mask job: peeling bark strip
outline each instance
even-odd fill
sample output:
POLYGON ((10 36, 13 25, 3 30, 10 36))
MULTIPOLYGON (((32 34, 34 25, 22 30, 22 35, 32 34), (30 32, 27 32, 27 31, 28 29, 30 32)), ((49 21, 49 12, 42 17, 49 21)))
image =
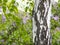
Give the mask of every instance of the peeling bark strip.
POLYGON ((51 9, 51 0, 35 0, 35 6, 33 12, 33 39, 34 45, 51 45, 50 36, 50 21, 51 9))

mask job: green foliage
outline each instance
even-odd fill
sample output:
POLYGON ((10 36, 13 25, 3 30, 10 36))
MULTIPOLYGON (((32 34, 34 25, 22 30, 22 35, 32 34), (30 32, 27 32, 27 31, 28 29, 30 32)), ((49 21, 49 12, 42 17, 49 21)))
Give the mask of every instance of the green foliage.
POLYGON ((32 0, 28 0, 27 3, 28 4, 30 5, 25 7, 25 12, 27 12, 31 15, 32 15, 32 11, 34 6, 34 1, 32 0))
MULTIPOLYGON (((25 25, 23 22, 23 18, 22 20, 23 16, 22 18, 18 11, 17 7, 16 2, 15 0, 3 0, 5 1, 1 0, 0 1, 0 7, 2 7, 1 10, 2 8, 3 12, 4 13, 0 14, 0 45, 32 45, 33 44, 32 41, 32 21, 30 20, 29 19, 25 25)), ((24 13, 25 13, 25 12, 24 11, 24 13)), ((23 13, 23 15, 24 15, 24 14, 23 13)))
MULTIPOLYGON (((28 4, 30 5, 25 7, 25 12, 23 12, 23 16, 21 13, 20 15, 21 11, 20 13, 17 8, 17 4, 15 0, 0 0, 0 7, 2 7, 3 12, 4 13, 0 14, 0 45, 33 45, 32 38, 32 23, 31 19, 27 20, 25 24, 23 22, 23 17, 27 15, 25 14, 26 12, 29 13, 30 16, 32 15, 32 11, 34 6, 34 1, 32 0, 28 0, 27 3, 28 4)), ((56 16, 56 14, 59 18, 59 20, 54 20, 52 17, 51 22, 51 27, 52 41, 52 45, 60 45, 60 29, 57 29, 55 28, 60 27, 60 0, 59 0, 57 8, 52 7, 52 12, 54 15, 52 16, 56 16)), ((25 0, 21 0, 23 1, 25 0)), ((30 17, 30 18, 31 18, 32 17, 30 17)))
POLYGON ((52 10, 53 16, 58 16, 59 18, 58 20, 54 20, 52 17, 51 22, 51 28, 52 40, 52 45, 60 45, 60 4, 60 0, 59 0, 58 4, 56 8, 54 7, 52 7, 52 10))

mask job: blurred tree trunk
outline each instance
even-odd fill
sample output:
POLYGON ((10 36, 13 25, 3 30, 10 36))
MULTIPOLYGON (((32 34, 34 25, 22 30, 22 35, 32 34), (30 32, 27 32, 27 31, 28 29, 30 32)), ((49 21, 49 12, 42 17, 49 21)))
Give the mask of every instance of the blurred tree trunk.
POLYGON ((50 21, 51 9, 51 0, 35 0, 35 4, 33 12, 33 41, 34 45, 51 45, 50 34, 50 21))

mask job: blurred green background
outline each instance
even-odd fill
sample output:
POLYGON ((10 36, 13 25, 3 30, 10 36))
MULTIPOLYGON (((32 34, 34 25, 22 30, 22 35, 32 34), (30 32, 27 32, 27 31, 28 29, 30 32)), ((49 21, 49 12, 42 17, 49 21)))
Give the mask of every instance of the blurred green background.
MULTIPOLYGON (((25 5, 24 11, 22 11, 18 9, 19 4, 20 3, 16 2, 16 0, 0 0, 0 45, 33 45, 32 39, 33 41, 32 36, 33 36, 32 33, 32 12, 34 5, 34 1, 32 0, 27 0, 26 4, 28 5, 26 7, 25 5)), ((60 0, 59 0, 58 4, 54 7, 55 6, 52 6, 52 10, 51 19, 51 35, 52 41, 52 45, 60 45, 60 0)), ((24 2, 24 0, 21 1, 24 2)), ((22 4, 21 3, 21 5, 22 5, 22 4)), ((22 6, 22 8, 23 8, 23 7, 22 6)))

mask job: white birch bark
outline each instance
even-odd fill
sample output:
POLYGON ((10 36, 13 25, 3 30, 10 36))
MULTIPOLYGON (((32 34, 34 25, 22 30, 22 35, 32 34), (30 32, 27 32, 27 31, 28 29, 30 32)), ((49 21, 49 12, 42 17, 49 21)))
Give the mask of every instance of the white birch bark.
POLYGON ((50 22, 51 10, 51 0, 35 0, 35 4, 33 12, 33 41, 34 45, 51 45, 50 38, 50 22))

